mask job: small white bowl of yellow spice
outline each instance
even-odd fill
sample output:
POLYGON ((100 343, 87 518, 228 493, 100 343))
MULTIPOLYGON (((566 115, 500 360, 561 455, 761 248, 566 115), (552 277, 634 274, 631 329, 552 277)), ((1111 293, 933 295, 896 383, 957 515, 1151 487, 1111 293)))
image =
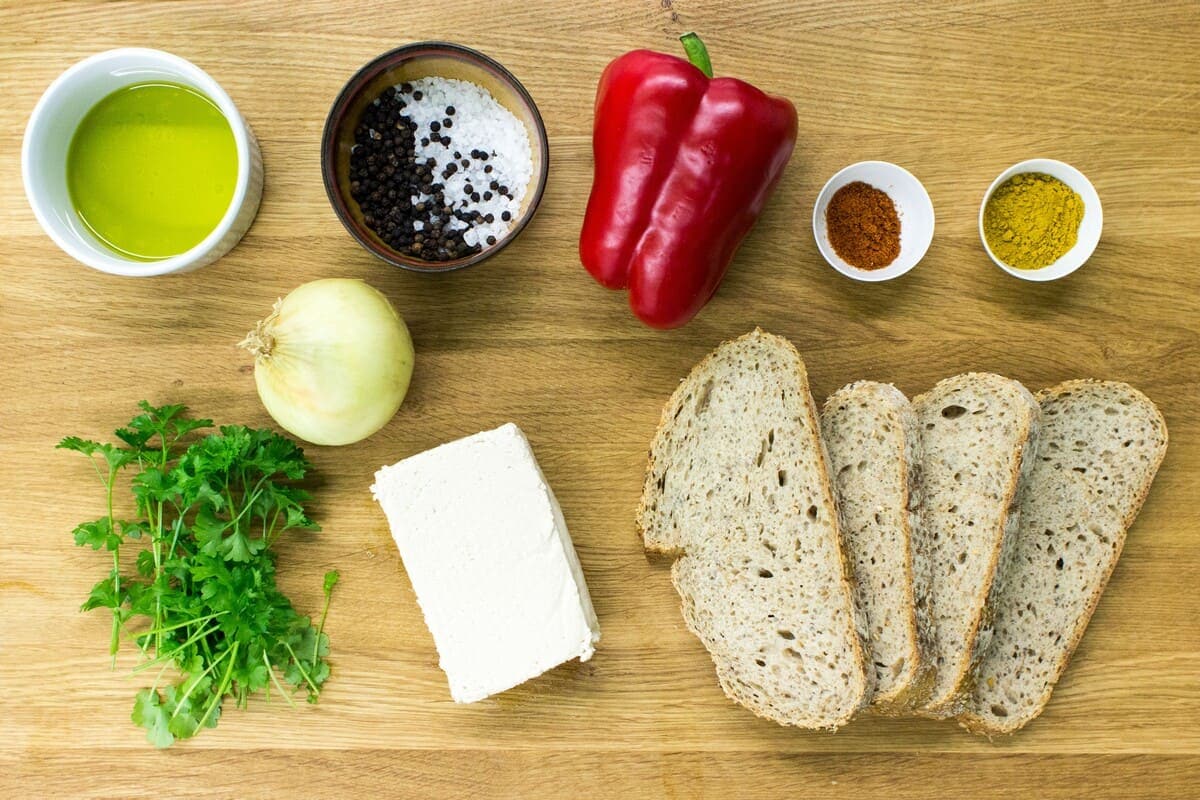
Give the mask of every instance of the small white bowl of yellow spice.
POLYGON ((1041 282, 1057 280, 1075 271, 1087 261, 1095 250, 1101 236, 1103 217, 1099 196, 1090 181, 1078 170, 1063 162, 1051 159, 1031 159, 1013 165, 995 179, 984 196, 979 215, 979 230, 984 247, 992 261, 1007 273, 1023 280, 1041 282))

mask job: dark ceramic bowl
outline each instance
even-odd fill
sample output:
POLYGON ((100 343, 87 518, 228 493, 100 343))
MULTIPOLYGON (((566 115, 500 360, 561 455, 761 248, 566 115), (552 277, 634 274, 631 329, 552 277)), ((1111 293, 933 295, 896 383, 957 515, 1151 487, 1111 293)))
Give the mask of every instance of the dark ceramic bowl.
POLYGON ((516 78, 497 62, 478 51, 452 43, 432 41, 406 45, 379 56, 360 69, 343 88, 330 110, 323 133, 321 157, 323 178, 328 197, 338 217, 349 232, 364 248, 386 262, 410 270, 425 272, 446 272, 479 263, 500 251, 519 235, 536 211, 544 191, 549 165, 548 143, 544 124, 534 101, 516 78), (389 87, 420 78, 432 76, 465 80, 486 88, 495 99, 525 125, 530 141, 533 171, 520 211, 510 231, 494 245, 464 258, 442 262, 429 262, 393 249, 365 225, 360 207, 350 194, 348 174, 355 129, 364 109, 389 87))

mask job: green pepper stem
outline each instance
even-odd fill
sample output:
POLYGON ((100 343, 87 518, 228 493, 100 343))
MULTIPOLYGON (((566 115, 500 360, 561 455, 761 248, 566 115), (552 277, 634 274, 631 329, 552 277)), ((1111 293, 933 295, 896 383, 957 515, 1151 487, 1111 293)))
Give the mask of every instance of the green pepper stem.
POLYGON ((700 70, 709 78, 713 78, 713 70, 711 61, 706 47, 698 35, 692 31, 682 35, 680 39, 689 61, 700 70))

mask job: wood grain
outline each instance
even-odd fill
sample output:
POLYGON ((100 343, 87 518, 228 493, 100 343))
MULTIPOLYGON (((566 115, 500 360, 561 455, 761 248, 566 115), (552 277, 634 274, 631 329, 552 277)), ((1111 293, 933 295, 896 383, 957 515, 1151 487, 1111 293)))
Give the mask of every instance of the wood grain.
POLYGON ((0 459, 0 796, 475 797, 1182 797, 1200 797, 1200 514, 1195 485, 1200 468, 1200 290, 1196 199, 1200 194, 1200 17, 1193 2, 790 3, 608 2, 188 2, 3 3, 0 12, 0 459), (1131 381, 1161 406, 1171 431, 1171 450, 1088 633, 1044 716, 1013 738, 990 743, 933 721, 864 719, 833 735, 786 730, 757 720, 722 697, 703 647, 684 630, 665 564, 646 560, 632 529, 646 446, 666 395, 701 355, 755 325, 791 337, 805 355, 818 398, 855 378, 888 379, 910 394, 960 370, 996 370, 1036 388, 1081 375, 1131 381), (312 448, 323 533, 284 545, 280 579, 301 609, 316 609, 322 571, 337 566, 343 577, 329 620, 335 671, 319 706, 292 712, 280 703, 227 714, 217 729, 164 753, 153 752, 127 717, 138 682, 106 662, 107 620, 76 609, 104 567, 100 555, 73 547, 68 531, 101 507, 88 467, 52 447, 63 434, 102 436, 127 418, 138 399, 183 403, 221 420, 269 425, 237 341, 278 297, 308 279, 361 276, 386 293, 406 317, 419 350, 412 391, 397 419, 371 440, 346 449, 312 448), (590 181, 591 106, 596 77, 610 58, 635 46, 675 51, 674 36, 693 27, 706 37, 717 69, 794 99, 800 112, 800 144, 777 193, 711 305, 686 329, 661 334, 638 325, 619 296, 598 288, 579 267, 574 247, 590 181), (228 89, 261 140, 268 178, 261 213, 243 243, 220 262, 190 275, 141 281, 104 276, 73 263, 41 233, 22 194, 18 154, 25 121, 42 90, 72 61, 123 44, 161 47, 197 62, 228 89), (371 259, 339 227, 320 187, 317 140, 332 97, 357 66, 395 44, 438 37, 478 47, 512 68, 540 105, 551 137, 552 172, 542 209, 520 240, 484 266, 443 277, 401 273, 371 259), (375 467, 510 419, 526 430, 568 518, 605 634, 596 655, 483 704, 454 706, 383 518, 366 491, 375 467), (1052 285, 1023 284, 993 268, 977 241, 977 206, 991 178, 1014 161, 1044 155, 1072 162, 1092 178, 1104 202, 1106 227, 1098 252, 1080 273, 1052 285), (938 212, 937 234, 926 260, 905 279, 883 285, 851 284, 822 263, 811 237, 810 208, 823 181, 841 166, 869 157, 900 162, 925 182, 938 212))

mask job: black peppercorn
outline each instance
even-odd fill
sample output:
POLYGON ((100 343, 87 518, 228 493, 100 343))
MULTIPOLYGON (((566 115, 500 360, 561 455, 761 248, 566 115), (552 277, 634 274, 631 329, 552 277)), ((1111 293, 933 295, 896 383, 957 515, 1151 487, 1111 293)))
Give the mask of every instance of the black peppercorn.
MULTIPOLYGON (((409 83, 398 88, 385 90, 375 102, 368 106, 354 130, 354 145, 351 151, 349 177, 351 198, 359 204, 365 224, 389 246, 418 258, 429 260, 446 260, 474 250, 462 240, 462 230, 449 230, 443 223, 454 214, 444 195, 444 184, 434 182, 438 161, 432 157, 417 159, 418 124, 402 112, 406 105, 402 97, 413 90, 409 83)), ((429 146, 430 141, 449 144, 451 137, 439 135, 437 126, 430 125, 433 136, 420 138, 421 147, 429 146)), ((459 169, 457 162, 445 166, 440 177, 445 180, 459 169)))

